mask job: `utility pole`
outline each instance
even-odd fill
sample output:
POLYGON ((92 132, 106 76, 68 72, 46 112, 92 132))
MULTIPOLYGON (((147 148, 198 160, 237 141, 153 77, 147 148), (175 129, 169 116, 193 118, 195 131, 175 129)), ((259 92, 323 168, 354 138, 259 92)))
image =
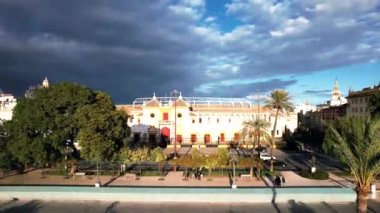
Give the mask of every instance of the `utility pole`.
MULTIPOLYGON (((177 131, 176 133, 177 125, 177 116, 176 103, 178 99, 178 94, 180 93, 176 90, 175 89, 172 93, 171 91, 171 99, 173 96, 174 102, 174 150, 173 154, 174 154, 173 158, 176 159, 177 157, 177 131)), ((176 172, 176 165, 174 165, 173 171, 176 172)))
MULTIPOLYGON (((258 122, 260 122, 261 122, 260 119, 261 121, 260 114, 260 91, 258 88, 258 107, 257 105, 258 111, 258 119, 259 117, 258 122)), ((258 128, 258 142, 259 150, 261 146, 260 141, 260 136, 261 138, 260 131, 260 123, 259 123, 258 128)), ((259 151, 260 153, 260 150, 259 151)))

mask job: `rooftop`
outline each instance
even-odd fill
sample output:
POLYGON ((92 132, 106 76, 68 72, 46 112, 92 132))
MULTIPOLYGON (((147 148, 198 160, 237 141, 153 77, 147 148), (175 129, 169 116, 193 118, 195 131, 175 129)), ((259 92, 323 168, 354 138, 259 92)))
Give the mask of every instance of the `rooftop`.
POLYGON ((154 96, 152 97, 138 98, 133 101, 133 107, 137 106, 144 105, 153 100, 157 100, 160 104, 164 106, 167 105, 167 106, 171 105, 177 100, 182 100, 189 104, 189 106, 198 106, 202 105, 211 106, 218 106, 218 108, 250 108, 252 107, 252 103, 248 99, 242 98, 232 98, 210 97, 183 97, 181 96, 177 97, 173 96, 167 97, 158 97, 154 96))

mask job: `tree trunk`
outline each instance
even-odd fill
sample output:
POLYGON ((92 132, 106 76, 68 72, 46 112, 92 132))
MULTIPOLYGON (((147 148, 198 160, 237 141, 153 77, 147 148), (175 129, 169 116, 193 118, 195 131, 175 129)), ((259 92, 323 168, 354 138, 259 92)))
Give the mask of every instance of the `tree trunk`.
POLYGON ((272 160, 273 152, 273 148, 275 141, 275 134, 277 123, 277 122, 279 111, 281 109, 277 108, 276 113, 274 125, 272 133, 271 145, 270 152, 271 157, 270 162, 270 171, 273 172, 273 158, 272 160))
POLYGON ((369 192, 369 187, 366 187, 362 188, 358 188, 357 196, 357 212, 360 213, 366 213, 367 211, 367 200, 369 192))

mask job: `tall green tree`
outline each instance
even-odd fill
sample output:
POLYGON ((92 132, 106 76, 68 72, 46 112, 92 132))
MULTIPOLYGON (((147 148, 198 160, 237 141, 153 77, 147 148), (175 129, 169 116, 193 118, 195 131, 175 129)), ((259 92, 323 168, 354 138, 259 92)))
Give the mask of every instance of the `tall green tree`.
MULTIPOLYGON (((247 137, 247 136, 251 138, 253 136, 256 138, 257 144, 260 148, 261 144, 261 138, 266 136, 268 135, 267 130, 270 126, 270 123, 267 121, 257 118, 259 119, 244 121, 243 124, 242 134, 243 138, 247 137)), ((254 150, 253 148, 253 152, 254 154, 254 150)))
MULTIPOLYGON (((84 115, 95 115, 99 107, 103 107, 101 100, 97 94, 90 89, 81 85, 72 83, 58 83, 49 87, 35 90, 32 98, 23 98, 19 99, 14 111, 13 119, 5 124, 5 129, 7 133, 6 142, 7 149, 17 161, 24 165, 53 163, 62 160, 67 150, 71 150, 72 157, 79 158, 79 153, 74 144, 78 141, 78 134, 81 129, 86 127, 82 121, 87 119, 87 117, 81 117, 77 115, 79 111, 92 112, 87 114, 81 113, 84 115)), ((118 114, 108 106, 106 114, 118 114)), ((99 135, 94 135, 95 140, 99 140, 99 135)), ((114 128, 111 124, 108 128, 114 128)), ((120 115, 119 120, 122 119, 120 115)))
POLYGON ((4 123, 0 123, 0 172, 2 168, 3 169, 8 169, 12 168, 14 162, 12 158, 12 157, 7 149, 6 144, 6 132, 4 127, 4 123))
POLYGON ((215 154, 212 155, 204 156, 204 166, 207 170, 208 168, 208 179, 211 180, 212 180, 211 175, 213 169, 217 168, 219 161, 219 159, 217 155, 215 154))
POLYGON ((370 97, 368 104, 369 109, 371 114, 371 116, 380 116, 380 92, 378 92, 376 93, 370 97))
POLYGON ((121 148, 124 146, 129 135, 129 130, 127 125, 126 114, 122 111, 116 111, 110 97, 103 92, 97 92, 96 95, 94 104, 82 106, 76 113, 76 118, 80 128, 78 134, 78 139, 81 150, 81 157, 87 160, 94 161, 112 161, 117 159, 121 148))
POLYGON ((150 154, 151 156, 152 161, 158 163, 159 170, 163 175, 162 168, 166 162, 167 157, 164 152, 160 147, 156 147, 155 149, 151 150, 150 154))
POLYGON ((257 157, 251 157, 249 158, 240 158, 238 163, 237 166, 238 168, 242 168, 244 169, 249 168, 250 170, 250 176, 253 177, 253 171, 255 167, 259 172, 258 172, 260 175, 260 171, 263 167, 263 163, 262 160, 257 157))
POLYGON ((330 125, 327 131, 323 147, 328 152, 332 152, 338 156, 348 166, 356 181, 357 185, 358 204, 357 207, 359 212, 367 212, 367 197, 370 191, 370 186, 375 180, 376 175, 380 174, 380 119, 378 118, 369 119, 369 118, 364 119, 360 118, 346 118, 330 125))
MULTIPOLYGON (((273 128, 272 133, 271 144, 270 151, 271 157, 273 153, 273 146, 275 142, 275 135, 277 126, 278 116, 280 112, 291 111, 294 109, 293 104, 291 101, 291 98, 288 92, 284 90, 275 90, 270 93, 270 97, 266 101, 265 107, 269 108, 271 110, 276 110, 275 119, 273 128)), ((271 159, 271 163, 270 170, 273 171, 273 159, 271 159)))

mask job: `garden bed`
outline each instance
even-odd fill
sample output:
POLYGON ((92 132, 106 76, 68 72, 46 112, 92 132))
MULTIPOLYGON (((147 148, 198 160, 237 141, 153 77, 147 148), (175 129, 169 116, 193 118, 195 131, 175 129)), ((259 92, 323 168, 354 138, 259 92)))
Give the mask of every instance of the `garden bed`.
POLYGON ((308 170, 303 170, 299 172, 299 175, 302 177, 310 179, 319 180, 325 180, 329 179, 329 175, 326 171, 322 170, 318 170, 313 173, 312 173, 308 170))

